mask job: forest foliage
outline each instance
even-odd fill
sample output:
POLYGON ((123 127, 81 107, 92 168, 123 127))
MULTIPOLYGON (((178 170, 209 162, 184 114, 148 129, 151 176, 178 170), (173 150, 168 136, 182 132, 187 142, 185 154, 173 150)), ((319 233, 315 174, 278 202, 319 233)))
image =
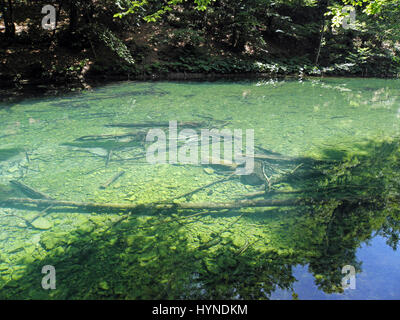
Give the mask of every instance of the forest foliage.
POLYGON ((0 0, 0 10, 2 14, 1 51, 4 64, 0 69, 1 75, 8 75, 11 81, 22 78, 38 77, 42 79, 71 79, 75 77, 121 75, 132 77, 167 74, 173 72, 210 74, 254 73, 264 73, 272 75, 344 75, 390 77, 398 76, 400 68, 400 23, 398 17, 400 13, 400 0, 394 0, 321 0, 230 0, 174 0, 164 1, 142 0, 65 0, 51 3, 56 9, 56 29, 51 31, 42 29, 41 22, 44 16, 40 9, 50 1, 0 0), (31 54, 39 49, 40 55, 31 54), (352 9, 356 20, 352 21, 352 9), (24 58, 18 61, 16 54, 24 58))

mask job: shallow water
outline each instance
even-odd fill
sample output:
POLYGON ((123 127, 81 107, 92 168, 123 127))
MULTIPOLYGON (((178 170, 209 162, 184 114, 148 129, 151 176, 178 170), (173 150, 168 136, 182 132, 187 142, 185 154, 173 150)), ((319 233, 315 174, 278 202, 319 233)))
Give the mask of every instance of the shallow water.
MULTIPOLYGON (((329 167, 322 170, 326 176, 314 176, 304 162, 289 165, 273 162, 263 169, 272 177, 290 173, 290 181, 271 185, 274 190, 290 190, 321 186, 362 184, 380 189, 362 195, 370 198, 381 192, 397 197, 397 183, 384 180, 399 173, 391 163, 398 164, 398 147, 392 148, 399 136, 400 106, 400 84, 399 80, 331 78, 293 81, 189 82, 124 82, 60 97, 27 99, 21 102, 0 105, 0 200, 7 198, 36 198, 9 181, 16 180, 57 200, 100 203, 145 204, 164 202, 228 202, 261 190, 262 186, 248 184, 237 177, 208 187, 186 198, 179 196, 229 175, 227 168, 197 164, 151 164, 142 156, 147 144, 126 134, 150 129, 127 128, 108 124, 180 121, 202 121, 208 128, 253 129, 256 153, 276 153, 289 157, 336 161, 334 169, 329 167), (100 188, 122 170, 124 174, 105 188, 100 188), (119 135, 115 139, 103 135, 119 135)), ((392 285, 399 282, 398 254, 395 250, 399 232, 398 207, 388 200, 371 206, 338 200, 332 192, 323 196, 334 199, 322 205, 214 210, 158 210, 143 208, 134 212, 83 210, 78 208, 7 203, 0 208, 0 298, 76 299, 87 298, 119 299, 192 298, 256 298, 291 299, 297 295, 301 299, 375 299, 400 298, 400 292, 392 285), (53 265, 57 271, 56 290, 44 290, 41 286, 43 265, 53 265), (342 269, 346 265, 355 266, 356 289, 341 289, 342 269)), ((352 200, 362 194, 353 192, 352 200)))

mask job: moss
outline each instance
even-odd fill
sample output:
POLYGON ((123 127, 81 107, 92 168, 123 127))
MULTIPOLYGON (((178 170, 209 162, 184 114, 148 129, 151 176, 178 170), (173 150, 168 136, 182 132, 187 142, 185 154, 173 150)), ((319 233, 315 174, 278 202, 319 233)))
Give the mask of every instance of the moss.
POLYGON ((33 226, 38 229, 44 230, 51 229, 53 227, 53 223, 47 219, 43 218, 44 217, 40 217, 36 219, 35 219, 32 223, 33 226))

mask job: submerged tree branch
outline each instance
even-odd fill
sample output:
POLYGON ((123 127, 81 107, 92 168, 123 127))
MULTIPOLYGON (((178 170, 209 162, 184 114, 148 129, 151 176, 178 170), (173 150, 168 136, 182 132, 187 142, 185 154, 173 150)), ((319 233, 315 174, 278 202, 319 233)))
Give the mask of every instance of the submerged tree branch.
POLYGON ((46 199, 16 198, 9 198, 0 202, 0 206, 14 206, 20 204, 40 206, 48 206, 52 205, 54 207, 74 208, 86 210, 108 210, 112 211, 119 210, 126 211, 124 210, 132 211, 150 209, 160 210, 167 209, 185 209, 189 210, 194 209, 210 209, 214 210, 231 209, 236 209, 252 207, 279 207, 305 205, 311 205, 332 200, 363 201, 371 202, 375 199, 361 197, 353 198, 341 198, 337 199, 333 198, 299 198, 277 199, 245 200, 240 200, 228 202, 194 202, 172 203, 158 203, 136 204, 101 203, 89 202, 83 202, 65 201, 46 199))

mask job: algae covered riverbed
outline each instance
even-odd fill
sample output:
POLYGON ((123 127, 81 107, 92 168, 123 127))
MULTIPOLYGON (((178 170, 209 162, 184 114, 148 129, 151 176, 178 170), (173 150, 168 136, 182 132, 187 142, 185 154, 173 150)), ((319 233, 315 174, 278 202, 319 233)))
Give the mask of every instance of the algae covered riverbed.
POLYGON ((385 290, 385 284, 399 277, 400 271, 395 267, 399 234, 398 187, 399 181, 399 158, 400 84, 398 80, 332 78, 295 81, 190 82, 126 82, 59 97, 40 97, 2 105, 0 111, 0 234, 0 299, 185 299, 206 298, 257 299, 291 297, 310 297, 345 298, 355 292, 360 299, 377 298, 385 291, 385 298, 399 298, 398 290, 385 290), (194 164, 149 163, 143 155, 147 145, 144 138, 148 128, 133 128, 122 124, 163 124, 170 121, 189 124, 200 123, 200 128, 253 129, 256 154, 294 160, 263 162, 259 177, 264 184, 240 177, 230 177, 229 167, 194 164), (374 281, 362 267, 375 253, 358 256, 359 249, 378 238, 388 243, 383 260, 391 272, 376 285, 342 290, 342 268, 346 265, 355 266, 356 278, 365 283, 374 281), (204 208, 186 210, 172 207, 157 210, 150 203, 227 203, 254 195, 266 190, 261 199, 313 199, 297 205, 220 209, 204 208), (138 205, 137 211, 115 210, 3 202, 11 198, 38 198, 79 203, 138 205), (44 265, 53 265, 57 273, 55 290, 44 290, 41 285, 44 265), (312 280, 301 286, 295 284, 307 272, 312 280), (191 194, 195 189, 222 180, 191 194), (30 193, 24 185, 43 195, 30 193))

